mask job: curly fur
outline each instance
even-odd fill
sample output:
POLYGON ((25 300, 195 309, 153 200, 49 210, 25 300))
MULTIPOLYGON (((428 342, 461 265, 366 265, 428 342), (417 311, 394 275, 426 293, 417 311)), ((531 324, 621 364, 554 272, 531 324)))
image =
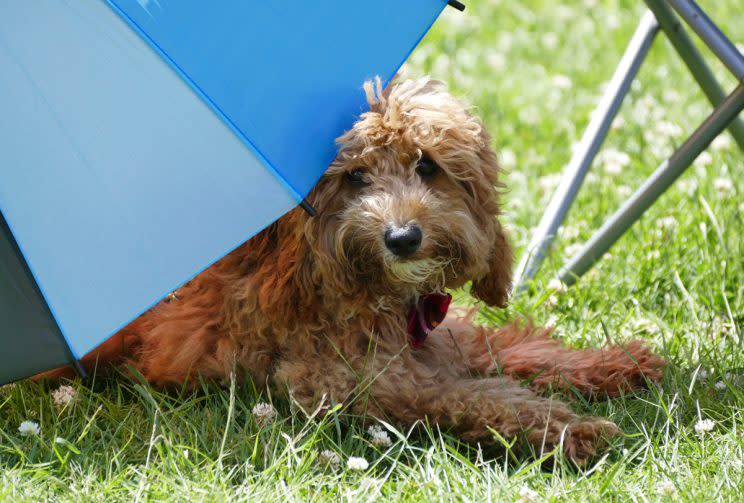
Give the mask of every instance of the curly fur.
POLYGON ((492 441, 491 428, 506 438, 521 435, 539 450, 561 446, 578 463, 593 455, 604 437, 620 431, 609 420, 577 416, 564 403, 535 393, 548 387, 570 388, 586 394, 614 395, 645 384, 644 378, 659 379, 662 361, 637 341, 621 348, 582 351, 566 348, 548 336, 551 331, 516 322, 500 329, 474 326, 468 314, 453 311, 420 349, 412 349, 406 329, 406 310, 420 295, 472 283, 472 294, 490 305, 505 306, 511 281, 512 253, 501 223, 499 168, 484 125, 437 82, 423 79, 392 84, 383 92, 378 81, 365 83, 370 108, 339 141, 338 156, 308 198, 320 213, 312 219, 301 210, 292 211, 178 290, 177 295, 140 317, 84 359, 86 366, 129 364, 155 385, 165 386, 187 382, 196 376, 223 381, 237 368, 239 379, 250 378, 286 391, 303 406, 313 410, 324 397, 347 405, 350 411, 408 424, 425 419, 451 428, 467 441, 492 441), (403 260, 386 250, 383 237, 386 227, 414 222, 423 230, 423 242, 414 256, 403 260), (425 179, 414 169, 423 154, 436 162, 441 170, 425 179), (356 169, 363 169, 366 187, 350 184, 345 174, 356 169), (529 380, 529 387, 521 386, 519 379, 529 380))

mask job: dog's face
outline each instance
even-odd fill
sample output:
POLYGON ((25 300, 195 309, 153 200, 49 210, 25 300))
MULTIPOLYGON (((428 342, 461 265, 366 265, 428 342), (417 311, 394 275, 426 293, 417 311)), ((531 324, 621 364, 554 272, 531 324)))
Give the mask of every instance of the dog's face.
POLYGON ((356 282, 378 295, 388 295, 408 299, 417 295, 457 287, 473 279, 473 293, 490 304, 505 305, 510 280, 511 252, 498 220, 498 168, 495 155, 489 145, 490 139, 480 120, 470 114, 459 101, 447 93, 442 83, 424 79, 393 84, 383 92, 368 82, 365 86, 371 109, 339 140, 339 155, 309 197, 320 213, 309 221, 307 235, 312 241, 314 252, 324 259, 324 274, 356 282))

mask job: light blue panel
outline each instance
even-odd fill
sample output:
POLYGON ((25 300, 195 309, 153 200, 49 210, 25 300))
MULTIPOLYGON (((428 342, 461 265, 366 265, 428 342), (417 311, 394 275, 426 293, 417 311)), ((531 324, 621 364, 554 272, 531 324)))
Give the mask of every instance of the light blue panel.
POLYGON ((212 105, 227 117, 285 179, 304 197, 333 159, 335 152, 334 139, 351 126, 355 117, 366 108, 361 83, 379 74, 384 80, 391 77, 447 4, 445 0, 121 0, 108 1, 194 84, 212 105))
POLYGON ((294 199, 235 134, 151 48, 102 0, 7 0, 0 3, 0 207, 48 303, 77 356, 89 351, 151 304, 293 207, 294 199))

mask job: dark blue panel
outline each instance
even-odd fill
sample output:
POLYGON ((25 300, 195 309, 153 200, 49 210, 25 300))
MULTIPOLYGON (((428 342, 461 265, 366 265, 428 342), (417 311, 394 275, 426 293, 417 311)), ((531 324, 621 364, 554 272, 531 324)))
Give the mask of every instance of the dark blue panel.
POLYGON ((0 356, 0 385, 52 368, 64 365, 70 362, 70 355, 60 334, 28 269, 0 212, 0 356))

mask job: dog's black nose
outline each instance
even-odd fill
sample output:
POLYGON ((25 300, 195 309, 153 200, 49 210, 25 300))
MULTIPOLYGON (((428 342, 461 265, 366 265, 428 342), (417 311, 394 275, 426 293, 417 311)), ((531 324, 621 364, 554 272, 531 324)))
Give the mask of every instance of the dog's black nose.
POLYGON ((390 251, 397 256, 404 257, 411 255, 420 247, 422 240, 422 230, 416 225, 409 225, 402 227, 389 227, 385 233, 385 244, 390 251))

